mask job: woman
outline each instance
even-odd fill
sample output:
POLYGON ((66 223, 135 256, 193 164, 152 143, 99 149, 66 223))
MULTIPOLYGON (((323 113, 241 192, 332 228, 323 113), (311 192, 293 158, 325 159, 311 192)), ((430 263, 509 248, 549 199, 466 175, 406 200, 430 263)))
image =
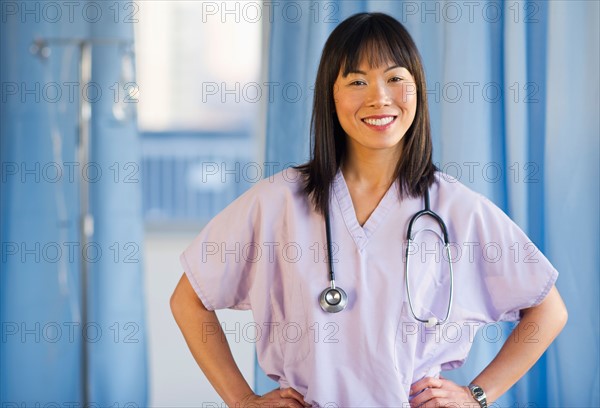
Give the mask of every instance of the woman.
POLYGON ((345 20, 332 32, 324 48, 316 80, 312 122, 314 145, 311 162, 257 183, 212 220, 180 257, 185 271, 173 295, 170 305, 191 351, 207 378, 229 406, 349 407, 404 406, 486 406, 503 394, 530 368, 558 334, 568 319, 566 309, 554 284, 559 274, 532 245, 522 231, 491 202, 437 171, 432 162, 432 150, 424 73, 419 54, 408 32, 397 20, 380 13, 362 13, 345 20), (213 310, 222 308, 251 309, 258 329, 256 344, 259 363, 269 376, 280 383, 280 388, 262 396, 255 395, 238 371, 213 310), (440 371, 460 366, 469 352, 475 330, 486 322, 520 321, 497 356, 470 384, 457 384, 439 376, 440 371), (406 241, 408 223, 427 204, 446 222, 446 234, 433 216, 420 217, 411 228, 411 242, 406 241), (440 239, 447 234, 453 249, 439 257, 440 239), (411 256, 409 272, 405 279, 405 251, 411 256), (335 283, 329 270, 335 268, 335 283))

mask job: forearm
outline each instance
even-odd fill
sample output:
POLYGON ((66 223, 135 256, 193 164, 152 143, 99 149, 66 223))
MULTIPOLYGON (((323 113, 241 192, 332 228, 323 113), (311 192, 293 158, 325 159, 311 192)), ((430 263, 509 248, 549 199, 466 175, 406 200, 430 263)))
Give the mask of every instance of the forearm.
POLYGON ((495 358, 472 382, 482 387, 486 393, 488 404, 496 400, 521 378, 535 363, 548 347, 566 324, 567 312, 563 302, 555 287, 553 288, 541 304, 535 307, 523 310, 521 320, 510 335, 495 358))
POLYGON ((215 312, 206 310, 189 285, 188 279, 184 277, 172 297, 171 302, 171 308, 176 321, 194 358, 210 383, 228 406, 233 407, 253 392, 243 377, 233 357, 225 336, 222 330, 215 312))

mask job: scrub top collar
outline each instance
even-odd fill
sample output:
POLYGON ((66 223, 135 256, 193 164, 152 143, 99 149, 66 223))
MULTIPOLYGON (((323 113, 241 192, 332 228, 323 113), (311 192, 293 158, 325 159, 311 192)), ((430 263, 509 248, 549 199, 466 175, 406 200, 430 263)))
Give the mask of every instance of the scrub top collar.
POLYGON ((363 226, 359 224, 347 184, 340 168, 338 170, 333 183, 334 194, 336 198, 345 224, 354 241, 359 249, 363 250, 368 243, 370 238, 376 230, 378 226, 382 223, 392 207, 397 202, 398 194, 397 182, 392 183, 380 201, 363 226))

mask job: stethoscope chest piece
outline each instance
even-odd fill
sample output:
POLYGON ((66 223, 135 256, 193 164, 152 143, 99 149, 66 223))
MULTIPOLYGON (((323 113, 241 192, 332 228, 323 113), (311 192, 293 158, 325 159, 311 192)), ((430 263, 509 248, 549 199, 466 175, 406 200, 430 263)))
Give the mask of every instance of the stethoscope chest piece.
POLYGON ((322 291, 320 297, 320 306, 325 312, 334 313, 338 312, 342 310, 346 307, 348 298, 346 292, 342 289, 338 287, 329 287, 322 291))

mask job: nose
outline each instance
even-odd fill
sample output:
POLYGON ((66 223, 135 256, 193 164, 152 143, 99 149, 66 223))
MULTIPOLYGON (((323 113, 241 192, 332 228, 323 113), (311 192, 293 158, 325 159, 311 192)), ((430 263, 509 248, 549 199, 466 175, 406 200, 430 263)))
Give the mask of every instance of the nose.
POLYGON ((377 108, 391 104, 391 99, 388 88, 386 85, 385 81, 376 81, 369 86, 368 91, 368 96, 366 101, 368 105, 377 108))

